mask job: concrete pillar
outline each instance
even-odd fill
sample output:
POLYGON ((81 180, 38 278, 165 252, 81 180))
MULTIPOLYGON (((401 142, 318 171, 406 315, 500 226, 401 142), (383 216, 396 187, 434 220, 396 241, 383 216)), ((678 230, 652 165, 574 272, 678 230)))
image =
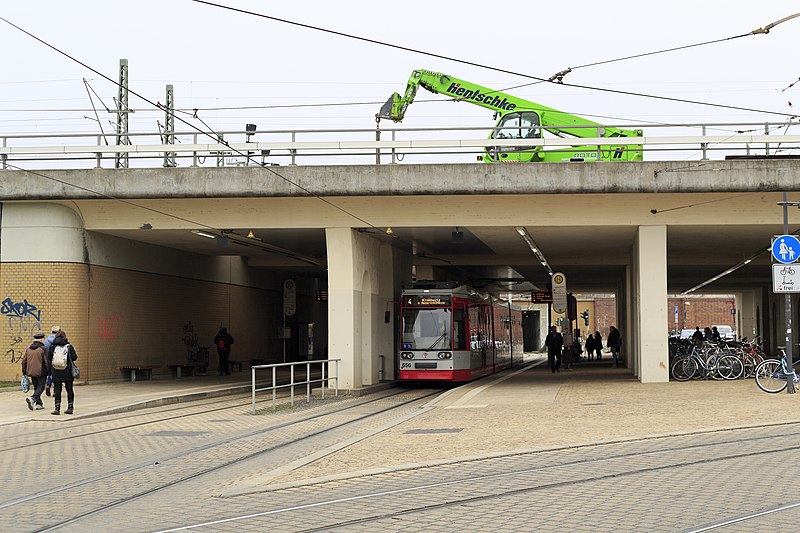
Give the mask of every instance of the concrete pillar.
POLYGON ((388 324, 384 320, 386 308, 394 301, 395 282, 393 252, 391 247, 367 235, 348 228, 327 228, 329 341, 329 358, 342 360, 339 364, 339 386, 344 389, 357 389, 379 382, 380 355, 384 355, 384 365, 393 365, 394 321, 392 315, 388 324))
POLYGON ((639 379, 644 383, 669 381, 668 334, 666 327, 667 321, 667 283, 666 226, 639 226, 634 245, 634 290, 633 299, 635 307, 634 317, 635 321, 635 350, 639 365, 639 379))
POLYGON ((736 295, 736 334, 738 338, 746 337, 751 340, 757 335, 760 330, 757 320, 757 316, 756 309, 762 298, 759 289, 754 289, 749 291, 745 291, 736 295))

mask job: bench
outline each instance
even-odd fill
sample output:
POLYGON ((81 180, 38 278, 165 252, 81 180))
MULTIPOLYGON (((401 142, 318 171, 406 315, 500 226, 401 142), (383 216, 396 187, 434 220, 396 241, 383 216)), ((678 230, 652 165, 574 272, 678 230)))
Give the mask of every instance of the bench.
POLYGON ((228 361, 229 369, 232 371, 242 372, 243 365, 243 361, 236 361, 230 360, 228 361))
POLYGON ((120 370, 124 372, 129 372, 131 377, 131 382, 136 382, 137 372, 142 372, 142 379, 150 379, 153 368, 154 369, 159 367, 157 365, 151 366, 138 366, 128 366, 120 367, 120 370))
POLYGON ((168 367, 176 372, 176 378, 181 378, 184 370, 189 376, 193 376, 196 366, 192 364, 181 364, 175 363, 177 364, 169 364, 168 367))

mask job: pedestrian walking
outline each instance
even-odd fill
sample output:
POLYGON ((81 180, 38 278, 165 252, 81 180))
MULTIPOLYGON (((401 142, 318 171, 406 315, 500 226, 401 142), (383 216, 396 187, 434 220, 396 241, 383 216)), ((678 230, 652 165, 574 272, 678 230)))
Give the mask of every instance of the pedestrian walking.
POLYGON ((587 355, 588 360, 592 360, 594 356, 594 339, 591 333, 589 333, 586 339, 585 344, 585 348, 587 355))
POLYGON ((67 414, 73 414, 74 410, 73 367, 77 357, 74 347, 70 344, 64 331, 59 330, 49 348, 47 357, 53 382, 54 391, 55 407, 51 414, 56 415, 60 415, 61 402, 62 398, 62 385, 66 389, 67 395, 68 407, 64 412, 67 414))
MULTIPOLYGON (((55 324, 51 329, 51 334, 46 337, 44 344, 45 355, 47 355, 49 348, 57 333, 61 328, 55 324)), ((48 373, 46 380, 45 388, 45 392, 48 397, 51 396, 52 377, 48 373)))
POLYGON ((230 372, 228 363, 231 351, 231 346, 235 341, 232 335, 228 333, 227 328, 222 327, 214 339, 214 344, 216 345, 219 358, 219 375, 230 375, 230 372))
POLYGON ((562 356, 561 354, 564 341, 562 335, 557 330, 556 326, 551 326, 550 331, 547 336, 545 342, 548 353, 548 362, 551 368, 552 373, 560 372, 560 368, 562 356))
POLYGON ((602 358, 602 347, 603 349, 602 337, 599 331, 596 331, 594 335, 594 341, 593 345, 596 352, 597 359, 599 362, 602 358))
POLYGON ((34 390, 32 397, 26 397, 26 401, 27 405, 30 410, 40 410, 44 408, 41 398, 49 372, 49 368, 43 342, 44 338, 44 333, 38 333, 33 336, 33 341, 31 345, 25 349, 22 359, 22 373, 32 379, 34 390))
POLYGON ((612 366, 616 367, 620 362, 619 356, 621 344, 621 339, 620 332, 614 326, 610 326, 609 330, 609 334, 607 340, 607 345, 610 349, 614 360, 612 366))

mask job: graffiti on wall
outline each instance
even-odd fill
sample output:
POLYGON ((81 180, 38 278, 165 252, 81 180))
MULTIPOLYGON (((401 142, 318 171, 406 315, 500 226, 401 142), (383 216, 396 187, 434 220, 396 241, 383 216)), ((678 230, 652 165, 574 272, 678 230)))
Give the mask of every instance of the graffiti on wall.
POLYGON ((14 363, 20 360, 24 351, 24 346, 21 345, 23 341, 22 337, 17 336, 11 338, 11 348, 6 352, 5 356, 10 359, 10 363, 14 363))
POLYGON ((197 333, 194 332, 194 326, 190 320, 188 323, 183 325, 183 334, 182 341, 186 348, 187 352, 187 361, 197 365, 203 370, 208 364, 208 348, 199 346, 197 333))
POLYGON ((101 339, 108 341, 116 341, 124 325, 124 316, 113 315, 109 316, 99 317, 97 321, 98 325, 97 334, 101 339))
POLYGON ((5 359, 12 364, 20 361, 26 346, 23 339, 25 333, 31 333, 36 330, 41 331, 41 324, 42 310, 36 305, 23 298, 22 301, 15 301, 8 297, 0 302, 0 315, 8 319, 8 329, 11 336, 8 345, 9 347, 5 353, 5 359))
POLYGON ((10 298, 6 297, 0 304, 0 314, 8 318, 9 330, 20 333, 36 329, 41 330, 40 322, 42 310, 35 305, 31 304, 27 299, 23 299, 22 302, 15 302, 10 298))

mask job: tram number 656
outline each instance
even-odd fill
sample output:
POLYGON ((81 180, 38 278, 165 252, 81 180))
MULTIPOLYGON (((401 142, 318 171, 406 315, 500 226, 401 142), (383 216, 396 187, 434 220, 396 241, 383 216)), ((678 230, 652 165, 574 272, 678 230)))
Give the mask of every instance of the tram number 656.
POLYGON ((402 362, 400 368, 412 368, 412 363, 410 362, 402 362))

